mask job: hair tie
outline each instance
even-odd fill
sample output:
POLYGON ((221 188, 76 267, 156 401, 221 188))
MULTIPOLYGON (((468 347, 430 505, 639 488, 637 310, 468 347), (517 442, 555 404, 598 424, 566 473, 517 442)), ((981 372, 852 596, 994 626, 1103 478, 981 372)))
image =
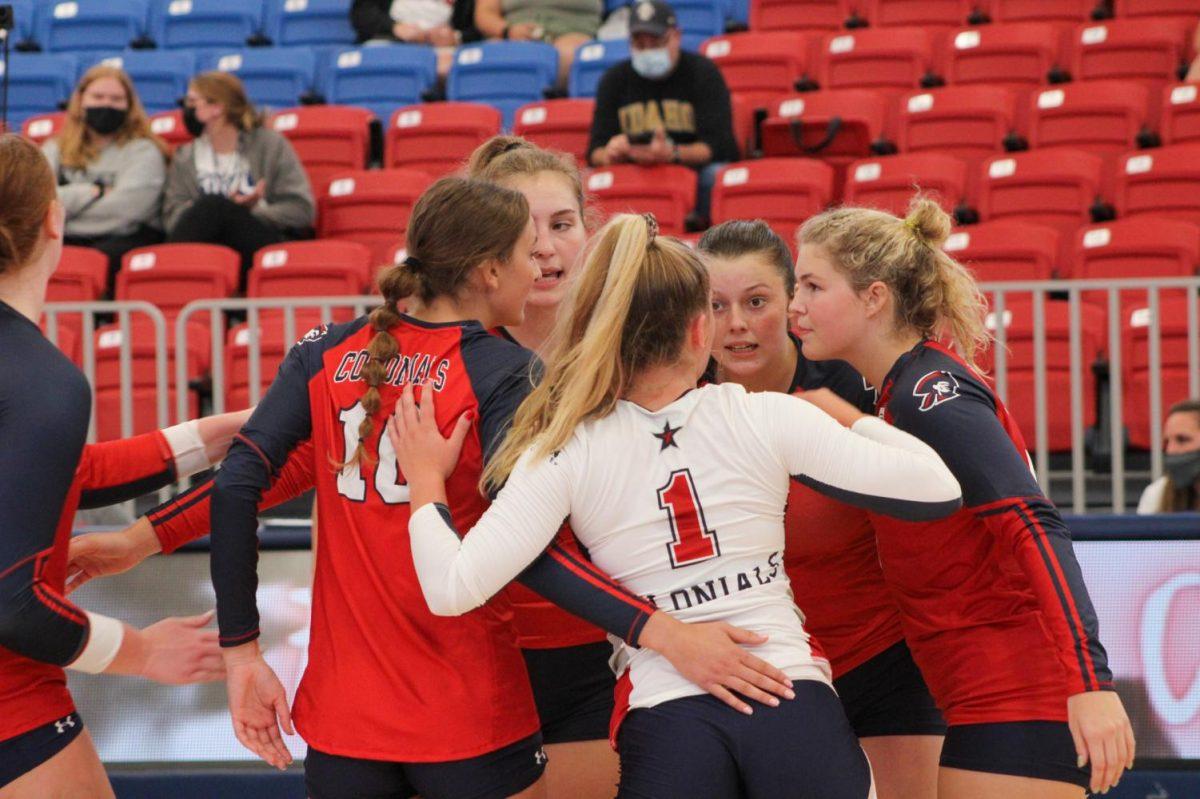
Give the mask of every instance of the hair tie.
POLYGON ((506 143, 501 149, 498 155, 504 155, 517 149, 524 147, 526 142, 522 139, 516 139, 506 143))
POLYGON ((642 216, 648 228, 648 237, 647 247, 653 244, 659 232, 659 225, 653 213, 646 212, 642 216))
POLYGON ((419 259, 411 255, 408 255, 403 259, 402 264, 414 272, 419 272, 422 268, 423 264, 419 259))
POLYGON ((902 223, 910 230, 920 243, 928 245, 928 242, 925 236, 921 230, 919 222, 915 219, 907 218, 902 223))

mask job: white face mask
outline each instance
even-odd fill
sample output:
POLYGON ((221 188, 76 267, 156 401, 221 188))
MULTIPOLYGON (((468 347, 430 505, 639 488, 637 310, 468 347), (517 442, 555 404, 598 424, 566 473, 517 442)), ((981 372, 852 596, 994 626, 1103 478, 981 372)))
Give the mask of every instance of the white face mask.
POLYGON ((670 72, 672 67, 670 50, 666 47, 651 49, 633 50, 631 54, 631 61, 633 69, 641 76, 647 79, 654 80, 663 78, 670 72))

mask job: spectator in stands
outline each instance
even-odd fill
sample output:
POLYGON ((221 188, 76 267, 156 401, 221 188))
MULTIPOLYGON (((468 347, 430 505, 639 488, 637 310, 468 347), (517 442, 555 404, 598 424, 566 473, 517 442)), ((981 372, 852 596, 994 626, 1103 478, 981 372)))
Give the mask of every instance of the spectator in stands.
POLYGON ((227 72, 206 72, 194 78, 189 85, 184 112, 185 127, 197 138, 177 151, 169 173, 163 212, 168 242, 207 242, 227 245, 241 252, 243 273, 251 267, 254 253, 261 247, 291 239, 311 237, 315 216, 313 195, 306 173, 287 139, 263 125, 263 116, 250 104, 240 80, 227 72))
POLYGON ((1174 512, 1200 511, 1200 399, 1191 399, 1178 402, 1169 409, 1163 429, 1165 474, 1146 488, 1140 499, 1137 512, 1143 514, 1174 512))
POLYGON ((480 40, 482 36, 474 24, 474 0, 354 0, 350 12, 351 21, 360 42, 379 42, 396 41, 404 43, 431 45, 438 50, 438 75, 445 77, 452 63, 454 50, 459 44, 480 40))
POLYGON ((167 168, 166 146, 150 130, 147 116, 128 75, 119 68, 100 65, 88 70, 73 91, 61 133, 44 144, 42 149, 56 175, 58 199, 66 213, 66 243, 99 249, 109 257, 109 291, 124 254, 129 250, 162 242, 160 209, 167 168))
POLYGON ((475 0, 475 25, 483 35, 490 39, 504 39, 516 41, 543 41, 554 45, 559 54, 559 87, 565 87, 576 48, 594 38, 600 26, 603 12, 603 0, 475 0))
POLYGON ((629 162, 646 165, 680 163, 699 170, 697 214, 707 219, 709 198, 717 170, 725 163, 738 158, 733 130, 730 95, 719 69, 706 56, 681 51, 681 36, 673 9, 661 0, 640 0, 633 7, 630 23, 632 58, 610 67, 599 82, 588 150, 591 165, 602 166, 629 162))

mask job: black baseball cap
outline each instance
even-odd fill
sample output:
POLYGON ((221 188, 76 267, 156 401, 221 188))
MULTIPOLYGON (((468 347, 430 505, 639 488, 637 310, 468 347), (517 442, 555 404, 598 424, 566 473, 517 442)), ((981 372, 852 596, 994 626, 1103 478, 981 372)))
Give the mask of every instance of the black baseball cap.
POLYGON ((643 33, 655 36, 660 36, 677 27, 677 21, 675 13, 671 6, 661 0, 637 0, 632 4, 629 28, 630 35, 643 33))

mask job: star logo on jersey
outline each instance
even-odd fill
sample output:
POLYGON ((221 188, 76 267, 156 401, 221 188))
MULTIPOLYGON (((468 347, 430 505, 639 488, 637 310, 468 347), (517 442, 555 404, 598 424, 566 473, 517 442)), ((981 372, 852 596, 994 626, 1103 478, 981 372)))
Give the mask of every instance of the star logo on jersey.
POLYGON ((920 412, 926 412, 943 403, 959 397, 959 384, 957 380, 950 372, 943 370, 938 370, 927 373, 916 382, 913 391, 913 396, 921 399, 920 412))
POLYGON ((671 428, 669 421, 664 421, 664 427, 661 433, 656 433, 652 434, 655 438, 659 439, 661 443, 660 452, 665 450, 669 447, 678 447, 675 436, 682 426, 671 428))

